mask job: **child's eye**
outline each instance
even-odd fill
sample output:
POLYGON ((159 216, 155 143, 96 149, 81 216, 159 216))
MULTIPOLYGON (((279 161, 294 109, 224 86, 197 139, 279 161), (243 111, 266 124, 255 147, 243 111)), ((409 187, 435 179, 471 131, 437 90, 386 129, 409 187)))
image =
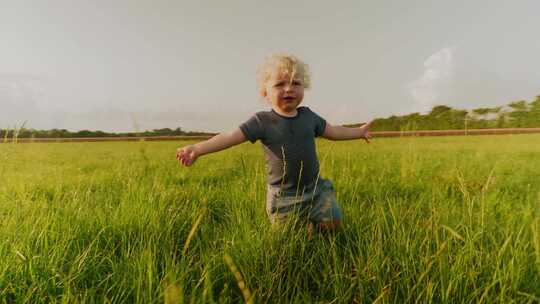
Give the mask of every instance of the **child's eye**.
POLYGON ((284 86, 285 83, 283 82, 279 82, 275 84, 274 83, 274 87, 280 87, 284 86))
POLYGON ((300 86, 301 84, 301 82, 299 81, 293 81, 292 84, 296 86, 300 86))

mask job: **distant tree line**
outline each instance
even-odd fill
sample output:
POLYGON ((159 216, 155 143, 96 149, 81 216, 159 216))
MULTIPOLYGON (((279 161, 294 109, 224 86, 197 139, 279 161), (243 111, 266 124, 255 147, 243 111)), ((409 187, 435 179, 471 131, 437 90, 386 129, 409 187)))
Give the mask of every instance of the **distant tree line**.
MULTIPOLYGON (((479 108, 468 111, 467 110, 455 109, 445 105, 436 105, 428 114, 414 113, 401 116, 394 115, 387 118, 381 118, 375 119, 371 129, 374 131, 395 131, 418 130, 449 130, 472 129, 513 128, 531 128, 540 127, 540 94, 533 101, 529 102, 522 100, 509 103, 507 106, 502 106, 490 108, 479 108)), ((347 126, 358 126, 362 124, 352 124, 347 126)))
MULTIPOLYGON (((529 102, 522 100, 512 102, 505 106, 489 108, 480 108, 469 110, 455 109, 445 105, 438 105, 432 108, 428 114, 422 114, 417 112, 401 116, 394 115, 386 118, 375 119, 372 127, 372 131, 395 131, 418 130, 450 130, 473 129, 512 128, 529 128, 540 127, 540 94, 534 100, 529 102)), ((107 137, 145 137, 168 136, 205 136, 216 135, 214 133, 191 131, 184 131, 179 127, 175 129, 165 128, 139 132, 114 133, 99 131, 82 130, 74 132, 64 129, 40 130, 23 128, 0 129, 0 133, 3 138, 84 138, 107 137)), ((351 124, 346 126, 358 126, 362 124, 351 124)))
POLYGON ((172 129, 168 128, 154 129, 150 131, 136 132, 116 133, 99 131, 83 130, 74 132, 64 129, 41 130, 25 128, 4 129, 0 129, 2 138, 11 138, 15 137, 20 138, 85 138, 108 137, 145 137, 168 136, 203 136, 214 135, 214 133, 188 131, 184 131, 180 128, 172 129))

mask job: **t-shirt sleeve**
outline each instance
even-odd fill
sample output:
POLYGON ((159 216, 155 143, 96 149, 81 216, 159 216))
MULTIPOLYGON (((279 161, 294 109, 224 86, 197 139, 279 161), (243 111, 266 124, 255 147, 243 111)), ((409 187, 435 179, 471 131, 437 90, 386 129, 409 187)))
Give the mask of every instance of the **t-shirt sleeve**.
POLYGON ((315 136, 317 137, 322 136, 325 130, 327 122, 326 121, 326 120, 314 112, 310 110, 313 115, 314 122, 315 128, 315 136))
POLYGON ((240 129, 243 133, 247 140, 254 144, 257 140, 262 138, 264 133, 263 132, 263 126, 261 121, 259 117, 255 114, 245 122, 240 125, 239 127, 240 129))

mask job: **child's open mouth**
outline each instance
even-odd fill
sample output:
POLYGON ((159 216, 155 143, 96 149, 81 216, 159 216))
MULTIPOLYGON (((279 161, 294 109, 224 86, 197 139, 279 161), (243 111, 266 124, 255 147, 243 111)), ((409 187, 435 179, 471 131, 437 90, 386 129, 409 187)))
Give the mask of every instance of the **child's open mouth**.
POLYGON ((289 97, 284 97, 283 99, 288 102, 294 101, 296 99, 293 97, 287 96, 289 97))

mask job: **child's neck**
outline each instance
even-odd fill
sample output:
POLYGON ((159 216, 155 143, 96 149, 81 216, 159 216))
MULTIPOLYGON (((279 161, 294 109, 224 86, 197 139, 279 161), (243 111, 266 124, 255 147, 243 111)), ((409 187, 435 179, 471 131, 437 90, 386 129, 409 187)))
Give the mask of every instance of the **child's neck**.
POLYGON ((289 112, 286 112, 282 110, 277 107, 272 107, 274 111, 278 114, 282 116, 289 117, 293 117, 297 116, 298 110, 297 112, 297 108, 289 112))

